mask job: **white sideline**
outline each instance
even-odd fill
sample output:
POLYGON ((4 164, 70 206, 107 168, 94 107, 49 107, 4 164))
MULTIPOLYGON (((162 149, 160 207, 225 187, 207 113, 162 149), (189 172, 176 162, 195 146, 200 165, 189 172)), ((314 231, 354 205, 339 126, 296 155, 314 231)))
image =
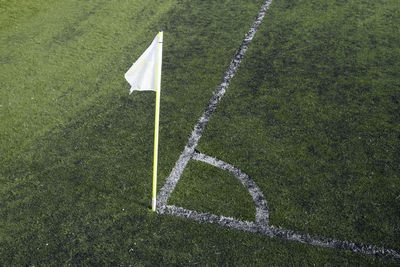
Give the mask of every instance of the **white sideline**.
POLYGON ((203 223, 213 223, 225 227, 261 234, 271 238, 279 238, 291 241, 294 241, 311 245, 328 248, 349 250, 355 253, 387 257, 391 257, 400 261, 400 253, 397 251, 370 245, 361 244, 357 244, 349 241, 345 241, 328 238, 311 236, 311 235, 275 227, 275 226, 262 225, 256 222, 241 221, 231 218, 223 216, 218 216, 213 214, 205 213, 189 210, 171 205, 167 205, 164 214, 168 214, 203 223))

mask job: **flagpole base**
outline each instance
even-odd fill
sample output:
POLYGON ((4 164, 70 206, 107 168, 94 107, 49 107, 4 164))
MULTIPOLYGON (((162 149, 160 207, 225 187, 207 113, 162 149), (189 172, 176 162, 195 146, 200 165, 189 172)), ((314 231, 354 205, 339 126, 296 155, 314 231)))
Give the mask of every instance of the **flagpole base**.
POLYGON ((152 201, 152 211, 156 211, 156 199, 153 198, 152 201))

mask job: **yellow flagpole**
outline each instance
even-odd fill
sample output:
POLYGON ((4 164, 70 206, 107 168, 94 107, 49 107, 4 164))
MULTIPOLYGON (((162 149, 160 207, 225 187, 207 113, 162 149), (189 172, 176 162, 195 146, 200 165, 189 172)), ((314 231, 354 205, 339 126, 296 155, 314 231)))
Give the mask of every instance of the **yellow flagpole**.
POLYGON ((159 125, 160 103, 161 79, 162 54, 163 31, 160 31, 158 35, 157 53, 156 60, 156 71, 155 80, 156 92, 155 115, 155 120, 154 143, 154 149, 153 172, 153 180, 152 201, 152 211, 156 211, 156 204, 157 182, 157 174, 158 152, 158 141, 159 125))

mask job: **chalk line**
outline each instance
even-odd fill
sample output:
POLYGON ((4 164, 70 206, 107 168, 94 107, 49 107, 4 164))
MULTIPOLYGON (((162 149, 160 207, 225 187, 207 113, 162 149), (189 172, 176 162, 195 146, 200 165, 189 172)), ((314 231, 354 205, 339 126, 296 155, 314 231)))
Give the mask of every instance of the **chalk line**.
POLYGON ((267 0, 262 6, 260 11, 256 19, 248 32, 245 36, 239 48, 229 66, 220 85, 217 88, 206 109, 195 126, 183 151, 157 197, 157 211, 162 214, 168 199, 173 191, 183 172, 187 164, 192 157, 195 149, 207 125, 219 102, 224 95, 246 52, 272 1, 273 0, 267 0))
POLYGON ((348 250, 355 253, 393 258, 400 261, 400 252, 391 249, 358 243, 356 243, 317 236, 313 236, 299 232, 262 224, 255 222, 240 221, 232 218, 194 211, 171 205, 167 205, 163 213, 203 223, 210 223, 217 224, 224 227, 261 234, 273 238, 279 238, 291 241, 294 241, 311 245, 328 248, 348 250))

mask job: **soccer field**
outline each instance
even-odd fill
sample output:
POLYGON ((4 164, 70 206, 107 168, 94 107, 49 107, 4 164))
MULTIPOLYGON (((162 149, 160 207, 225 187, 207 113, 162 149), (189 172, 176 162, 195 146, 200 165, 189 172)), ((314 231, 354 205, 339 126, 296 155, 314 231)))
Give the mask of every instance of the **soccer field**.
MULTIPOLYGON (((370 245, 391 250, 385 257, 352 252, 348 249, 325 248, 208 223, 202 223, 172 215, 150 212, 155 92, 134 92, 131 96, 123 74, 147 47, 161 28, 164 32, 159 151, 159 191, 164 186, 183 150, 198 120, 207 106, 265 1, 261 0, 234 0, 202 1, 171 0, 159 1, 96 0, 86 1, 0 0, 0 265, 223 265, 398 265, 400 246, 400 78, 400 7, 396 0, 377 1, 273 0, 250 44, 223 98, 219 103, 195 150, 221 160, 246 174, 256 184, 268 203, 270 225, 313 236, 370 245)), ((166 204, 205 214, 229 217, 243 221, 256 221, 256 210, 252 196, 232 174, 200 161, 190 160, 166 204)))

